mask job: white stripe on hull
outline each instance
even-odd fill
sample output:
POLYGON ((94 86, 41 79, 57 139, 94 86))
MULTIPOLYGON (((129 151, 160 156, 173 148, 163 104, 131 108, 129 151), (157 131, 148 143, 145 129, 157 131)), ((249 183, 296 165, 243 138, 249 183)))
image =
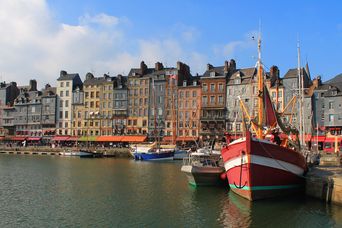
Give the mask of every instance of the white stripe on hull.
MULTIPOLYGON (((297 175, 301 175, 304 173, 304 169, 298 166, 284 161, 278 160, 271 158, 255 155, 251 155, 251 161, 247 161, 247 157, 248 156, 244 155, 242 164, 245 164, 250 163, 267 167, 269 167, 286 171, 290 172, 297 175)), ((224 166, 226 171, 227 171, 237 166, 241 166, 241 157, 238 157, 233 159, 226 162, 225 162, 224 166)))

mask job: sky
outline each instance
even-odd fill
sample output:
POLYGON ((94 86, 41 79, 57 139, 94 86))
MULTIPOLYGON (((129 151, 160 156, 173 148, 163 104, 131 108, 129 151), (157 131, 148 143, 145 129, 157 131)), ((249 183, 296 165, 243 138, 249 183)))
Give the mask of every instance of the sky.
POLYGON ((281 77, 288 69, 297 67, 297 41, 299 40, 301 51, 301 65, 309 64, 312 79, 320 74, 324 82, 342 72, 342 63, 340 58, 342 51, 342 1, 315 1, 305 0, 269 1, 197 0, 149 1, 129 0, 125 1, 83 0, 0 0, 0 81, 15 81, 20 85, 27 85, 30 79, 36 79, 41 89, 47 82, 54 86, 61 70, 65 70, 69 73, 79 73, 83 80, 87 72, 92 72, 96 77, 108 73, 112 76, 119 74, 127 75, 130 69, 139 67, 142 60, 150 67, 154 67, 154 63, 159 61, 168 67, 176 66, 176 61, 181 61, 189 65, 193 75, 204 73, 207 63, 217 66, 222 66, 225 60, 236 59, 237 68, 254 67, 257 59, 257 42, 251 38, 256 37, 260 28, 262 39, 262 60, 267 70, 273 65, 279 66, 281 77))

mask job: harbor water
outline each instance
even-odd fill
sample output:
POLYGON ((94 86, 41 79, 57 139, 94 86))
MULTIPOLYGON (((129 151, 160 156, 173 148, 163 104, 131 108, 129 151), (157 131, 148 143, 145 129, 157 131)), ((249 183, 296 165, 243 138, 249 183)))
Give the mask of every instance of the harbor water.
POLYGON ((285 198, 259 201, 251 203, 237 196, 225 188, 219 187, 202 187, 196 188, 188 184, 185 176, 180 170, 182 162, 138 162, 127 159, 85 159, 54 156, 4 155, 0 156, 0 227, 278 227, 342 227, 342 207, 326 204, 317 200, 300 196, 292 198, 285 198))

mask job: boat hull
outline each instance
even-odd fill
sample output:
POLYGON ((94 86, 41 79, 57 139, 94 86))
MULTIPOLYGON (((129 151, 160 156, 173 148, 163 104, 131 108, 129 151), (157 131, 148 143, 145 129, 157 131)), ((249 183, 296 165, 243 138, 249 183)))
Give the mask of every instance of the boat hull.
POLYGON ((132 155, 134 155, 134 159, 137 160, 154 161, 171 160, 173 160, 174 155, 174 151, 170 152, 163 152, 157 153, 153 152, 149 153, 142 153, 136 152, 132 155))
POLYGON ((187 177, 190 184, 196 186, 206 186, 219 185, 223 184, 223 181, 220 176, 220 175, 225 172, 223 167, 201 167, 189 165, 183 165, 181 169, 181 171, 185 173, 187 177))
POLYGON ((174 154, 174 158, 172 159, 177 160, 182 160, 188 156, 188 151, 186 150, 176 150, 174 154))
POLYGON ((279 146, 270 142, 263 140, 252 139, 248 134, 245 139, 241 139, 230 144, 221 151, 228 180, 231 190, 241 196, 251 201, 261 199, 274 197, 303 191, 304 185, 304 181, 303 174, 306 169, 306 165, 304 157, 299 153, 293 150, 279 146))

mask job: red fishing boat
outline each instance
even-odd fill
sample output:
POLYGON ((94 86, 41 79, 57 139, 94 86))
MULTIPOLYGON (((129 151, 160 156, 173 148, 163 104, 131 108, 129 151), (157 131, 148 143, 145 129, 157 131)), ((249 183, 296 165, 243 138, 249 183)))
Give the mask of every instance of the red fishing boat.
MULTIPOLYGON (((258 64, 258 87, 259 91, 258 112, 257 121, 254 121, 247 112, 241 99, 240 104, 244 114, 243 120, 247 119, 247 123, 245 123, 246 135, 247 136, 231 142, 227 136, 227 146, 221 150, 226 174, 231 190, 237 194, 251 201, 259 199, 269 198, 285 194, 302 191, 304 186, 304 180, 303 175, 306 170, 306 162, 304 157, 299 151, 300 146, 295 149, 289 146, 287 142, 282 142, 265 140, 265 136, 275 129, 280 120, 277 116, 267 90, 263 82, 263 70, 260 58, 260 50, 261 42, 259 37, 258 46, 259 53, 258 64), (251 130, 247 127, 250 126, 251 130)), ((276 132, 274 132, 274 137, 278 137, 276 132)))

